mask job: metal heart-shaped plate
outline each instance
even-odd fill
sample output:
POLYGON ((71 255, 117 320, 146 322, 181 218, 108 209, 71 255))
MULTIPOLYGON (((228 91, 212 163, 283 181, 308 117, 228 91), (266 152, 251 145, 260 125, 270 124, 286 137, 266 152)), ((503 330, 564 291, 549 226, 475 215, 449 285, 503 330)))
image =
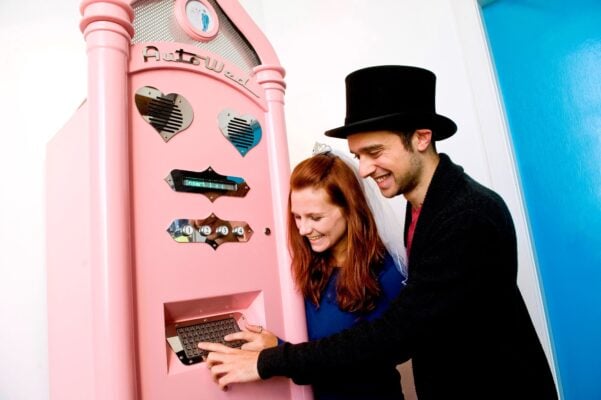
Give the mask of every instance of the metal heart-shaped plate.
POLYGON ((251 116, 239 116, 235 111, 228 109, 221 111, 218 117, 220 130, 227 140, 231 142, 243 157, 244 156, 259 143, 262 135, 262 129, 257 119, 251 116))
POLYGON ((135 96, 135 102, 138 110, 142 116, 161 136, 166 143, 169 140, 178 133, 186 129, 191 125, 193 118, 193 110, 189 103, 183 96, 176 93, 172 93, 165 95, 158 89, 150 86, 144 86, 137 90, 135 96))

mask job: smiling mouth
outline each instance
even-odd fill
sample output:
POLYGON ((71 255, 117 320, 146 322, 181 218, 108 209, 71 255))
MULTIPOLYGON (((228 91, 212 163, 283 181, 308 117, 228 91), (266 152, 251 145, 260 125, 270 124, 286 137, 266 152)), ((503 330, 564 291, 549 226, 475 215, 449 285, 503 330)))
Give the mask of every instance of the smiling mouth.
POLYGON ((376 177, 373 178, 376 183, 380 183, 387 179, 390 175, 390 173, 376 177))
POLYGON ((323 237, 323 235, 318 235, 316 236, 307 236, 308 240, 311 241, 315 241, 323 237))

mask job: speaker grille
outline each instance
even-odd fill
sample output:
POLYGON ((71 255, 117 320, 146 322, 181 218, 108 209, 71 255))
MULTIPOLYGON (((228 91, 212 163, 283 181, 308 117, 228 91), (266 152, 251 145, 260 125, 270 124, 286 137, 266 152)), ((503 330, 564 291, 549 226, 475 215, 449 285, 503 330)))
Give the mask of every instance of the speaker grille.
POLYGON ((151 100, 149 103, 149 110, 150 124, 160 132, 166 132, 172 134, 179 131, 183 125, 183 116, 179 107, 172 99, 164 97, 159 97, 151 100))
POLYGON ((239 150, 246 152, 254 145, 255 138, 254 137, 254 131, 250 124, 246 121, 242 119, 238 118, 234 118, 228 123, 227 129, 229 134, 230 140, 239 150))
POLYGON ((153 87, 145 86, 137 90, 135 96, 135 104, 143 118, 158 132, 165 141, 169 140, 178 133, 189 127, 193 119, 193 111, 188 101, 182 96, 176 93, 172 93, 165 95, 159 90, 153 87))
POLYGON ((175 0, 139 0, 132 4, 135 13, 134 24, 135 34, 131 43, 161 42, 176 42, 195 46, 219 55, 245 72, 250 73, 255 66, 260 65, 260 61, 256 53, 223 12, 217 3, 213 0, 207 0, 213 7, 218 15, 220 26, 216 37, 208 42, 200 42, 189 37, 178 24, 174 11, 175 0))

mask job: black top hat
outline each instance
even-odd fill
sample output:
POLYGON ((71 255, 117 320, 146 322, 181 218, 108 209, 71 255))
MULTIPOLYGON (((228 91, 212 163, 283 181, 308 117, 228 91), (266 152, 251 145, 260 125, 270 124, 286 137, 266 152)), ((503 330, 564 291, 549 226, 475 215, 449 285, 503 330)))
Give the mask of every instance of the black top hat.
POLYGON ((455 133, 457 129, 456 124, 448 118, 435 113, 435 89, 436 77, 434 73, 425 69, 409 66, 391 66, 370 67, 354 71, 346 77, 346 112, 345 125, 325 132, 326 136, 344 138, 354 133, 378 130, 401 130, 430 129, 433 133, 433 140, 441 140, 449 137, 455 133))

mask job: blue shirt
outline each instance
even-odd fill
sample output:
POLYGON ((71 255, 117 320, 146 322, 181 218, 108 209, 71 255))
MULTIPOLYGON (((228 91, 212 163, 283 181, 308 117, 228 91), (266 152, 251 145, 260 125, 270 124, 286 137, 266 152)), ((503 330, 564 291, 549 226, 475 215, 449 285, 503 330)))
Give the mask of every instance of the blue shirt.
MULTIPOLYGON (((338 274, 338 268, 333 272, 320 299, 319 307, 315 306, 310 300, 305 299, 305 308, 309 340, 315 340, 341 331, 352 326, 361 321, 374 319, 380 316, 388 307, 390 303, 400 292, 403 287, 404 278, 395 265, 391 256, 386 252, 383 268, 379 271, 378 280, 381 289, 381 293, 377 300, 375 309, 367 313, 359 312, 349 312, 340 309, 336 301, 336 285, 338 274)), ((363 381, 354 377, 345 382, 328 382, 324 376, 324 382, 313 384, 315 398, 320 400, 341 399, 403 399, 400 387, 400 376, 393 366, 384 366, 384 373, 368 377, 363 381), (390 391, 380 396, 375 393, 386 387, 391 387, 390 391)))

